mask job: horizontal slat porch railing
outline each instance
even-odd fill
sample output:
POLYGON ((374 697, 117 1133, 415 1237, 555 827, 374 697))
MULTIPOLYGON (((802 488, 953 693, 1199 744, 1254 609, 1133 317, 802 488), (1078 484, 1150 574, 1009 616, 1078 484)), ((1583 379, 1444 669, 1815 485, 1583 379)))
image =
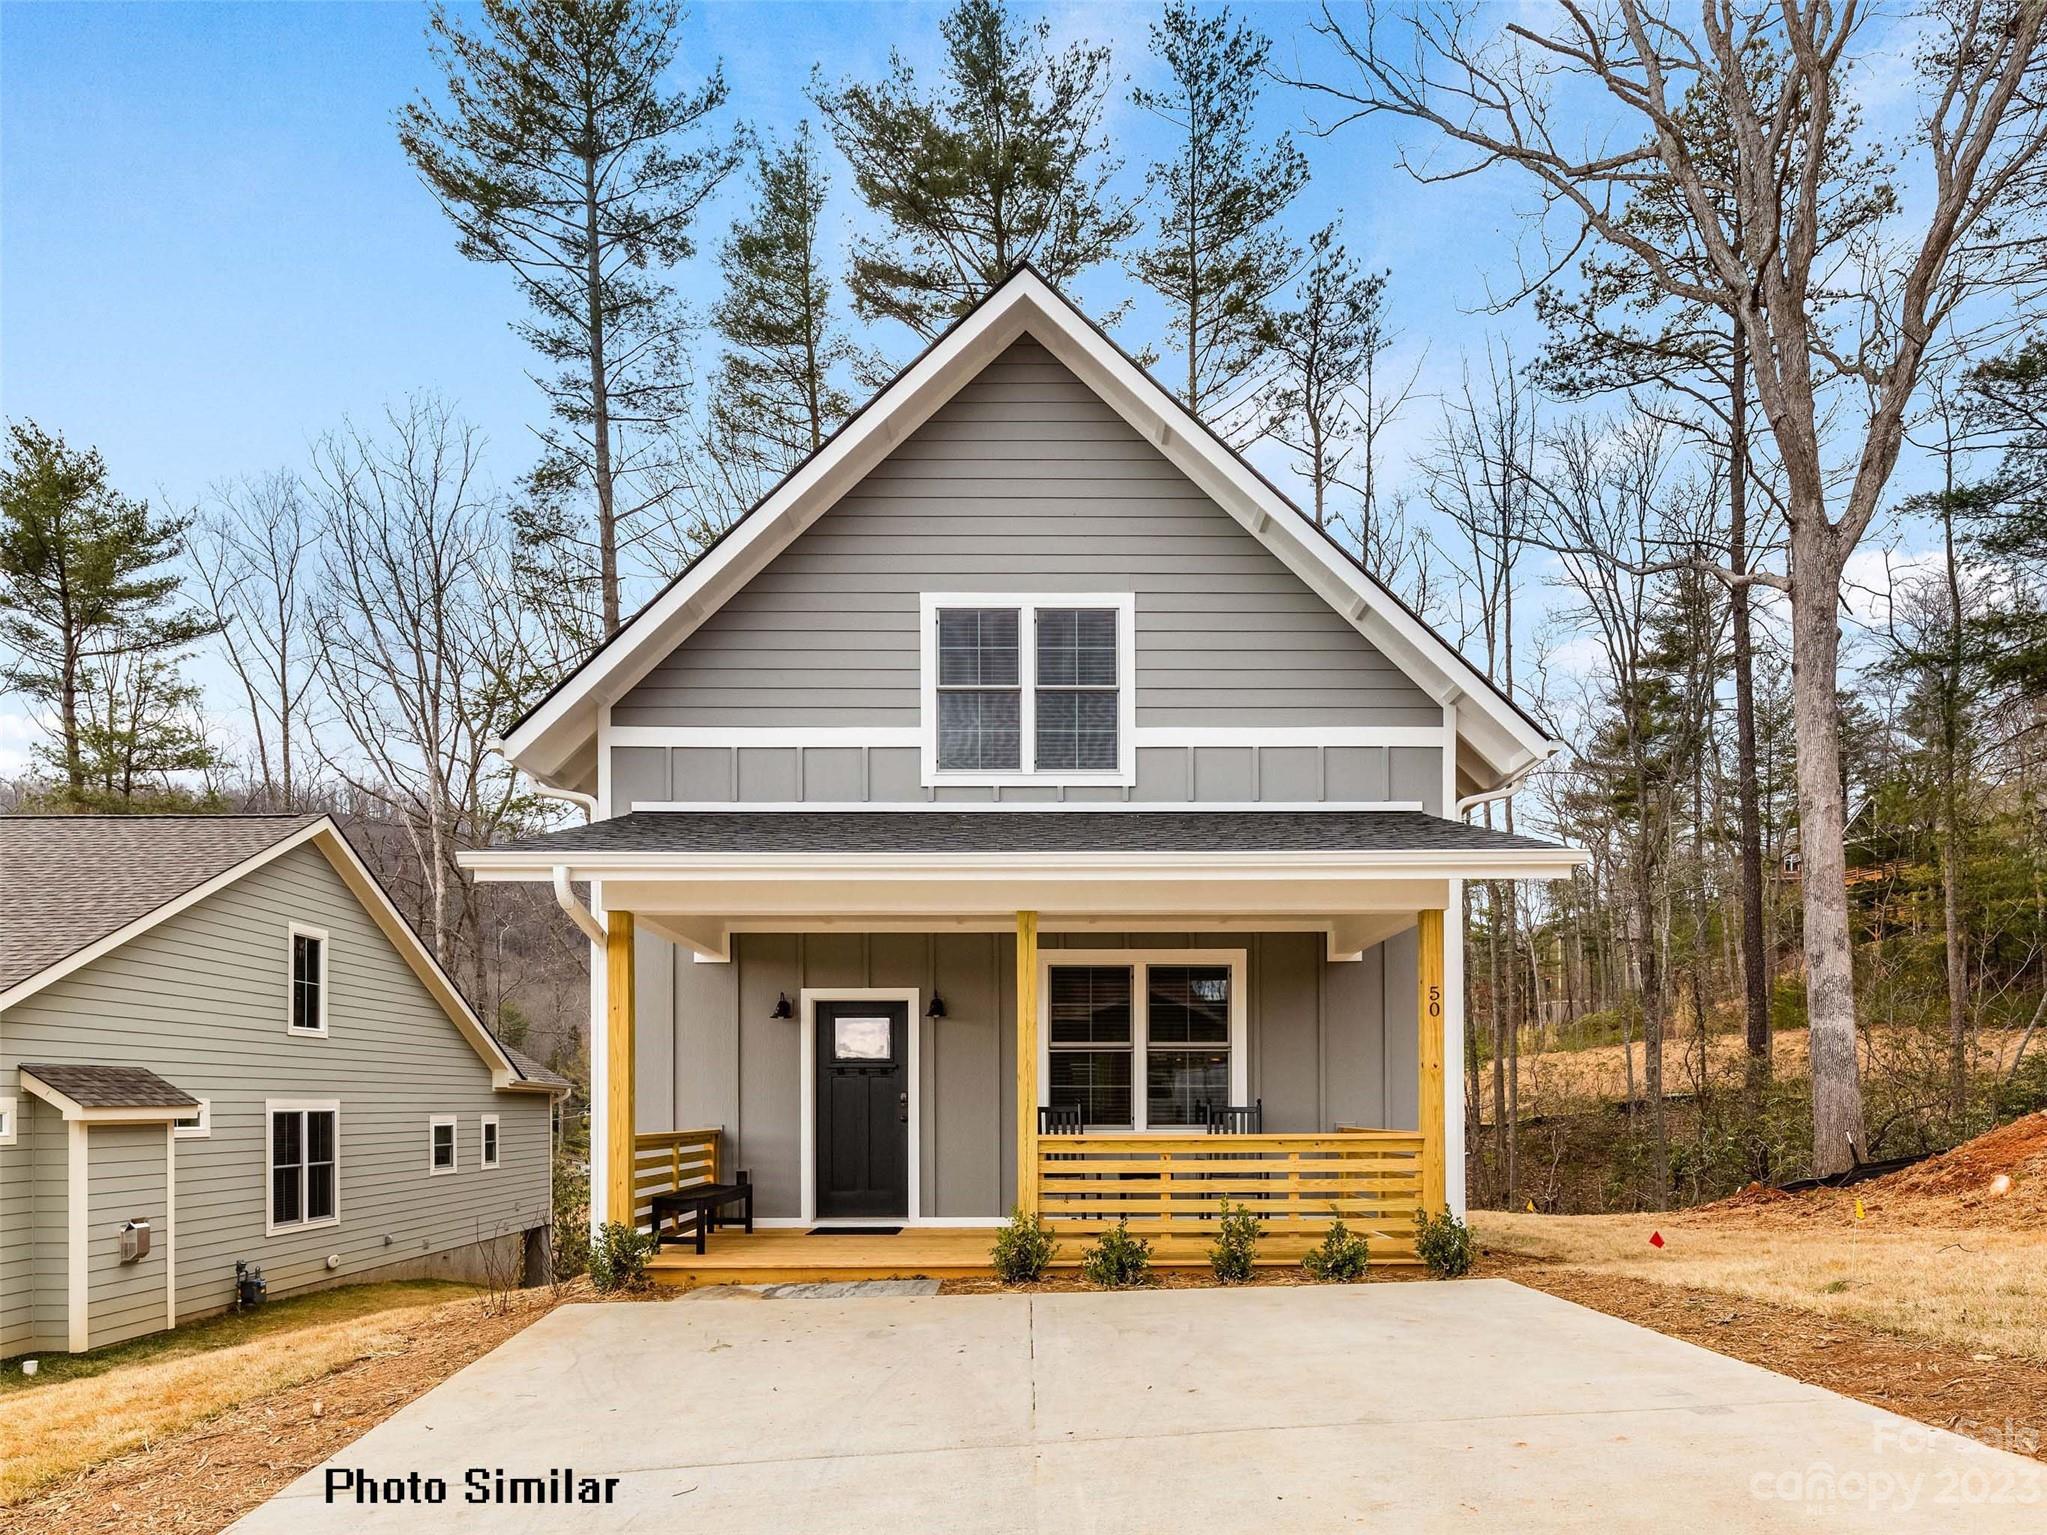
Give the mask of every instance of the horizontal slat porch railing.
POLYGON ((1417 1131, 1346 1129, 1323 1133, 1219 1135, 1098 1134, 1041 1136, 1038 1141, 1039 1211, 1064 1245, 1090 1240, 1120 1218, 1152 1242, 1156 1259, 1181 1262, 1206 1253, 1225 1201, 1250 1207, 1264 1227, 1258 1253, 1261 1260, 1292 1263, 1323 1238, 1336 1219, 1367 1238, 1374 1259, 1406 1260, 1414 1258, 1415 1220, 1422 1197, 1423 1138, 1417 1131))
POLYGON ((634 1140, 634 1224, 637 1229, 651 1228, 651 1200, 658 1194, 694 1185, 718 1182, 722 1129, 713 1127, 638 1134, 634 1140))

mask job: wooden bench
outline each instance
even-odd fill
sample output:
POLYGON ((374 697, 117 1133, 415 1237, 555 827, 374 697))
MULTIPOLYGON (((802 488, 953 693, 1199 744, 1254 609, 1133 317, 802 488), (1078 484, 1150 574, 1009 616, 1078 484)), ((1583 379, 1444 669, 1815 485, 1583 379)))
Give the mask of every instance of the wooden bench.
POLYGON ((742 1204, 745 1231, 750 1235, 754 1229, 753 1191, 748 1171, 739 1171, 735 1183, 706 1183, 656 1194, 651 1200, 651 1218, 658 1241, 668 1240, 661 1230, 665 1222, 672 1219, 678 1222, 686 1214, 695 1216, 695 1249, 698 1255, 704 1254, 707 1229, 716 1229, 719 1209, 734 1203, 742 1204))

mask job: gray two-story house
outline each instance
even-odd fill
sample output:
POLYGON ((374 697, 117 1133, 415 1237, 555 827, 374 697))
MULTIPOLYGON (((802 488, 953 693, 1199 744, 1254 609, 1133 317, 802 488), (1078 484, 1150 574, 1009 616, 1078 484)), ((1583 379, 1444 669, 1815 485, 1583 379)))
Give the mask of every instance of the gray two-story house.
POLYGON ((1466 823, 1471 805, 1508 794, 1553 748, 1538 726, 1032 271, 1022 270, 949 330, 508 734, 505 753, 539 782, 588 798, 590 825, 464 857, 477 878, 548 881, 593 942, 597 1215, 645 1221, 650 1194, 679 1181, 750 1174, 757 1224, 658 1260, 669 1279, 974 1270, 988 1262, 988 1228, 1016 1207, 1045 1216, 1071 1262, 1080 1239, 1123 1217, 1170 1261, 1199 1261, 1220 1200, 1249 1200, 1268 1221, 1268 1255, 1286 1262, 1340 1218, 1391 1259, 1410 1255, 1417 1208, 1461 1207, 1462 885, 1473 879, 1558 877, 1578 861, 1571 850, 1466 823))
POLYGON ((332 1283, 428 1275, 513 1281, 543 1259, 551 1218, 553 1100, 568 1084, 494 1039, 327 816, 53 817, 0 817, 0 1356, 100 1347, 236 1304, 239 1277, 258 1270, 271 1297, 332 1283))

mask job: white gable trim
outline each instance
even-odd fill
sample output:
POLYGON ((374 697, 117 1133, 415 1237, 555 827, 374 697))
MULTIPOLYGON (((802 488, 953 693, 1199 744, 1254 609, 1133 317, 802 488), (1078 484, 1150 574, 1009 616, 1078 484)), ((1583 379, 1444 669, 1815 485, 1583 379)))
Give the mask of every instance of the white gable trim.
POLYGON ((525 719, 505 741, 505 756, 541 780, 558 780, 595 734, 603 713, 983 368, 1026 333, 1038 341, 1441 705, 1455 710, 1461 734, 1503 783, 1547 756, 1554 745, 1456 652, 1346 558, 1281 493, 1234 454, 1032 270, 1025 267, 962 319, 525 719))
POLYGON ((331 817, 323 816, 151 911, 0 993, 1 1013, 299 847, 311 843, 326 857, 360 904, 491 1071, 494 1088, 505 1090, 551 1091, 544 1085, 525 1080, 354 851, 331 817))

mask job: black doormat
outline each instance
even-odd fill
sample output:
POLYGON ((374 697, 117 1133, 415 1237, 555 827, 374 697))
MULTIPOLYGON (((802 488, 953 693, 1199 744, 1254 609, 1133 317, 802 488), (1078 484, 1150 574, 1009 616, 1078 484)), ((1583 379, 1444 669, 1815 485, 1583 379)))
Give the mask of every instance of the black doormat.
POLYGON ((903 1228, 899 1226, 854 1226, 821 1225, 810 1228, 809 1234, 831 1236, 875 1236, 900 1234, 903 1228))

